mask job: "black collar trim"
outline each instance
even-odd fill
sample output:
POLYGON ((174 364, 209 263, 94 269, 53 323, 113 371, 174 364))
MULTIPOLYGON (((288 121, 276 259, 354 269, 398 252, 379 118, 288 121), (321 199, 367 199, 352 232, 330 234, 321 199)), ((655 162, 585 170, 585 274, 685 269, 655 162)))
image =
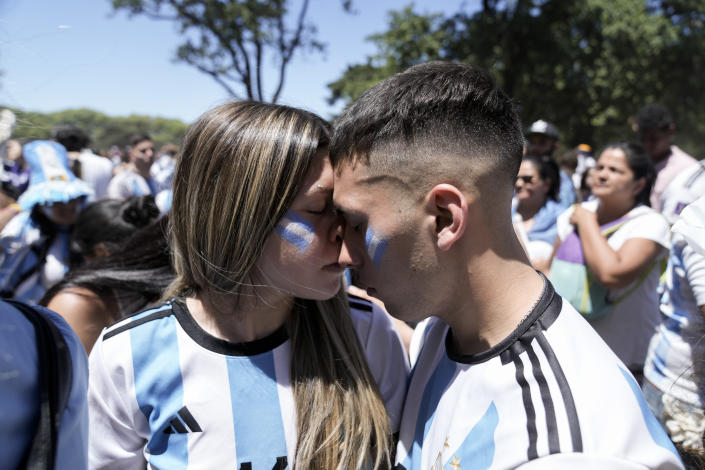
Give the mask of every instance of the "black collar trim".
POLYGON ((199 326, 190 313, 183 299, 175 299, 171 301, 173 311, 182 328, 196 343, 209 350, 220 354, 232 356, 252 356, 264 353, 273 350, 288 340, 288 335, 285 324, 268 336, 250 342, 234 343, 212 336, 199 326))
POLYGON ((494 347, 480 353, 469 355, 463 355, 456 352, 453 346, 452 332, 449 327, 445 339, 445 346, 448 357, 453 361, 466 364, 478 364, 499 356, 517 342, 525 337, 529 341, 534 335, 532 326, 536 325, 542 330, 549 328, 557 318, 562 308, 562 299, 555 291, 552 285, 540 272, 544 285, 538 302, 512 333, 494 347))

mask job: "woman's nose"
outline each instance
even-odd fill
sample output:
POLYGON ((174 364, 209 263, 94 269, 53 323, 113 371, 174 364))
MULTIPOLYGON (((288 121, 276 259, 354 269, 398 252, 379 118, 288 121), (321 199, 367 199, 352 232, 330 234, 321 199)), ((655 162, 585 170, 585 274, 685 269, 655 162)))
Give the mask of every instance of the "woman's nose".
POLYGON ((329 240, 332 242, 342 242, 345 230, 345 220, 343 216, 339 214, 335 214, 329 231, 329 240))

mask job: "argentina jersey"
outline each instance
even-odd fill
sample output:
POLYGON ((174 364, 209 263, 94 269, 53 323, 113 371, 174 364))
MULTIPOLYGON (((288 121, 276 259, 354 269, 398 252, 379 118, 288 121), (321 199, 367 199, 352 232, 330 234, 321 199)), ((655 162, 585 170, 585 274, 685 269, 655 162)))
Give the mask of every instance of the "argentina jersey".
POLYGON ((414 333, 424 341, 413 369, 404 409, 396 459, 396 470, 512 469, 531 462, 534 468, 682 468, 677 452, 648 408, 636 382, 625 367, 583 318, 554 291, 547 280, 537 305, 507 338, 489 350, 473 355, 461 355, 454 350, 450 328, 437 318, 431 318, 420 325, 414 333))
MULTIPOLYGON (((147 466, 154 469, 233 468, 239 470, 292 469, 296 443, 296 419, 294 399, 290 383, 290 341, 283 327, 266 337, 252 342, 235 344, 213 337, 199 327, 182 301, 173 301, 133 316, 105 330, 96 344, 90 358, 91 373, 89 394, 90 418, 89 460, 91 468, 127 469, 147 466)), ((385 313, 366 301, 351 299, 353 322, 390 416, 393 429, 398 430, 408 371, 407 359, 400 341, 385 313)))

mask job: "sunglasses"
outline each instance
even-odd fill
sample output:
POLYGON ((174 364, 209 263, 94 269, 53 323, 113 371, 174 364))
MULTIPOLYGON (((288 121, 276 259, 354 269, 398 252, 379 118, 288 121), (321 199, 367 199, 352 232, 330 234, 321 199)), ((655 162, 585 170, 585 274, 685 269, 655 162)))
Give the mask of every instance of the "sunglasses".
POLYGON ((533 184, 537 182, 538 180, 539 179, 532 176, 518 176, 515 180, 515 182, 520 180, 524 182, 526 184, 533 184))

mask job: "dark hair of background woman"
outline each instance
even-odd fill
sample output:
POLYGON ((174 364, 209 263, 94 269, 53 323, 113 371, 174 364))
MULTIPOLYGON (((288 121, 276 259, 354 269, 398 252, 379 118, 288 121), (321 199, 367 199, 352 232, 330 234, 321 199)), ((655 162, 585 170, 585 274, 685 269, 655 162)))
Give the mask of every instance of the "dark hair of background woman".
POLYGON ((74 227, 71 238, 71 266, 75 267, 83 262, 83 257, 93 257, 97 255, 94 251, 96 245, 102 243, 109 253, 114 253, 120 245, 138 229, 146 226, 157 218, 160 213, 153 196, 149 195, 125 200, 107 199, 99 200, 87 206, 81 213, 74 227))
POLYGON ((166 232, 169 218, 165 216, 157 221, 139 230, 109 256, 89 262, 77 269, 70 271, 64 279, 50 289, 40 301, 40 305, 46 306, 53 297, 62 290, 73 287, 85 288, 100 296, 115 300, 119 318, 133 313, 158 300, 165 289, 174 278, 174 273, 171 264, 166 232))
POLYGON ((633 172, 635 181, 643 177, 646 183, 635 199, 635 205, 642 204, 646 205, 650 207, 650 194, 656 177, 656 173, 651 159, 642 145, 634 142, 618 142, 607 145, 600 153, 600 155, 605 151, 609 149, 619 149, 624 153, 628 167, 633 172))
POLYGON ((552 157, 547 155, 541 156, 525 155, 521 160, 531 162, 538 172, 541 179, 544 180, 549 179, 551 183, 547 193, 547 197, 555 201, 559 200, 560 179, 559 168, 557 163, 552 157))

